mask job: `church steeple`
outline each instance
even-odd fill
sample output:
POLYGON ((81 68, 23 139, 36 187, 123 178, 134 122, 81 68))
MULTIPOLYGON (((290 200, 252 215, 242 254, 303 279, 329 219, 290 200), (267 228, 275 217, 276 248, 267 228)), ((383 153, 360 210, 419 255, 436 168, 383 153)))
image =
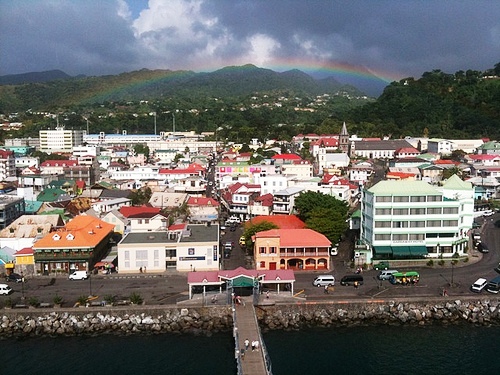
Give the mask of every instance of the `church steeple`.
POLYGON ((344 153, 348 153, 349 149, 349 134, 347 130, 346 124, 344 121, 342 127, 340 134, 339 135, 339 149, 344 153))

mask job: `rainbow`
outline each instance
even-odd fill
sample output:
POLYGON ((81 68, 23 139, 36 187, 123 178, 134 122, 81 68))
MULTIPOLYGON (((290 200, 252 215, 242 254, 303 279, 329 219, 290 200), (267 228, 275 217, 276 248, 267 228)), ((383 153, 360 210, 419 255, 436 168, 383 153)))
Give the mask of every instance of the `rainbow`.
MULTIPOLYGON (((295 69, 300 70, 308 74, 315 73, 326 77, 332 75, 339 77, 356 77, 371 80, 382 80, 388 83, 399 80, 403 77, 398 74, 369 69, 350 64, 337 62, 303 61, 286 60, 282 61, 278 61, 274 60, 272 63, 263 65, 259 67, 279 72, 295 69)), ((191 74, 205 72, 213 72, 224 67, 205 66, 191 70, 144 70, 135 82, 124 82, 119 79, 120 75, 108 85, 106 90, 100 92, 96 95, 86 96, 80 101, 84 102, 95 101, 99 102, 105 100, 112 95, 132 89, 138 89, 166 80, 175 80, 191 74)), ((232 66, 240 66, 244 69, 244 64, 236 65, 232 66)))

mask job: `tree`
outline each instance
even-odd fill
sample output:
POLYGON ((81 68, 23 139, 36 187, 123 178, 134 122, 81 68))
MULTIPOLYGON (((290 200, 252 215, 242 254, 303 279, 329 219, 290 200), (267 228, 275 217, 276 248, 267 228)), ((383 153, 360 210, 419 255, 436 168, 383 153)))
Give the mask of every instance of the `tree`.
POLYGON ((318 192, 314 192, 308 191, 299 195, 295 200, 295 207, 298 212, 298 216, 304 221, 307 227, 324 235, 333 243, 338 242, 342 234, 347 228, 346 218, 347 220, 348 207, 346 203, 335 198, 335 197, 318 192))
POLYGON ((142 188, 132 192, 130 198, 133 205, 142 205, 148 203, 151 197, 152 193, 151 189, 148 187, 144 188, 142 188))
POLYGON ((135 144, 133 149, 136 155, 141 154, 145 155, 146 158, 150 157, 149 156, 150 150, 148 146, 143 144, 135 144))
POLYGON ((248 251, 251 252, 253 248, 253 244, 252 237, 257 233, 263 231, 274 229, 278 229, 278 226, 270 222, 266 221, 265 221, 260 222, 260 223, 248 226, 244 231, 243 236, 244 237, 246 246, 248 251))

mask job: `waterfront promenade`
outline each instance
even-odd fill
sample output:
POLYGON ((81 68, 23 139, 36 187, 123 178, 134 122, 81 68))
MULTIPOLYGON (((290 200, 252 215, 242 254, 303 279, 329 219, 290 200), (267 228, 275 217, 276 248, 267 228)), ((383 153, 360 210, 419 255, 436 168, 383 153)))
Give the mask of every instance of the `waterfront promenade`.
POLYGON ((236 349, 240 355, 241 374, 246 375, 264 375, 268 374, 265 363, 264 346, 261 340, 260 332, 255 311, 255 307, 253 306, 251 297, 246 299, 242 305, 235 305, 235 314, 236 318, 234 324, 235 329, 237 332, 236 339, 239 341, 236 349), (252 341, 258 341, 258 349, 252 350, 252 341), (250 343, 247 351, 245 349, 245 340, 248 339, 250 343))

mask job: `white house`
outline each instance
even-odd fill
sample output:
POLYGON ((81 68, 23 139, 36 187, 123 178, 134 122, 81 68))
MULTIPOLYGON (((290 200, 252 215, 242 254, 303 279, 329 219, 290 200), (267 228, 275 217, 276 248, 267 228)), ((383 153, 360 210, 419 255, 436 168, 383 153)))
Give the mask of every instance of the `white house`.
POLYGON ((204 225, 181 224, 169 227, 167 231, 153 232, 131 232, 125 235, 117 245, 118 253, 118 266, 121 274, 139 273, 140 268, 148 273, 157 273, 164 272, 168 269, 184 272, 195 271, 212 271, 220 269, 219 226, 215 225, 208 226, 204 225))

